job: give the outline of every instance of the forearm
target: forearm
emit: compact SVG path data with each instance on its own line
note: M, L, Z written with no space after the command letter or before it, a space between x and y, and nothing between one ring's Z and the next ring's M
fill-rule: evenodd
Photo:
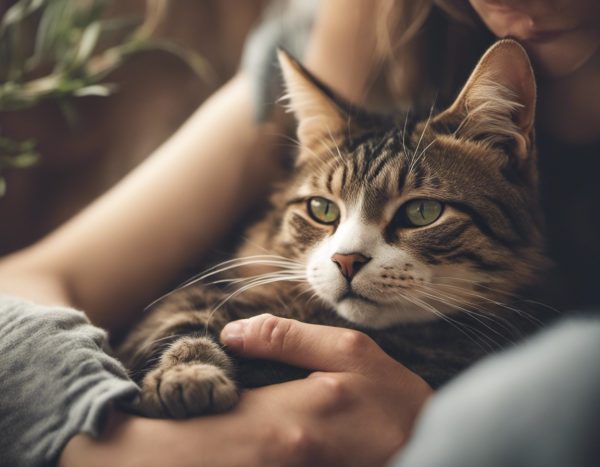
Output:
M350 6L346 0L322 0L320 5L313 32L306 53L306 66L319 78L343 97L357 104L363 104L368 101L367 96L371 90L372 82L380 64L376 60L375 50L377 33L373 16L373 10L379 2L372 2L372 0L354 0Z
M241 74L208 100L172 138L122 182L75 218L42 241L27 250L0 263L0 291L24 295L40 302L66 302L84 310L95 324L114 330L135 318L135 313L171 283L184 266L201 257L233 224L243 211L261 195L275 172L276 162L272 157L278 146L275 142L281 132L271 124L258 125L254 122L247 81Z
M69 295L66 281L60 276L58 272L37 263L35 256L30 254L29 250L24 250L0 259L0 294L5 294L17 296L39 303L54 305L73 306L73 300Z
M254 410L237 409L226 414L178 421L159 419L152 419L113 413L104 433L98 438L83 434L73 437L65 447L59 461L58 467L78 467L82 465L89 467L122 466L140 465L145 467L182 466L213 467L239 465L252 466L284 465L283 461L288 453L283 452L286 447L282 440L285 430L275 431L275 424L260 422L260 415ZM279 462L271 460L272 456L278 458Z

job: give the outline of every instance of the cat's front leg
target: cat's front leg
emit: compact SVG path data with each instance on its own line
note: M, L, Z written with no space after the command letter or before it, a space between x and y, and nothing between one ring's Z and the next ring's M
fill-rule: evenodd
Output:
M134 409L143 415L164 418L184 418L204 414L221 412L229 409L238 401L239 394L233 378L233 366L231 360L219 346L208 337L190 337L179 338L161 356L158 365L143 378L140 397Z

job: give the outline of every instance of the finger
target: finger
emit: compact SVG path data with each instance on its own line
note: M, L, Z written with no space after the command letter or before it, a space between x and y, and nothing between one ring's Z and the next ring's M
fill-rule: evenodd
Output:
M267 314L263 314L249 319L232 322L226 325L221 334L221 340L228 348L247 358L256 358L274 360L309 369L327 371L352 371L364 367L366 363L372 365L383 359L390 359L368 336L360 332L348 329L304 323Z

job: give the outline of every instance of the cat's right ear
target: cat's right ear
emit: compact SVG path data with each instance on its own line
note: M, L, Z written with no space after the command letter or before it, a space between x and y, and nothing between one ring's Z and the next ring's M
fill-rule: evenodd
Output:
M513 153L521 164L526 161L531 152L533 141L534 115L536 103L536 84L531 64L524 48L513 39L505 39L495 43L483 56L455 101L451 107L433 119L433 123L449 123L450 128L454 127L454 136L458 138L477 141L493 146L497 144L512 143Z
M297 135L301 145L309 149L311 154L319 153L321 149L326 149L336 142L342 132L347 128L349 121L347 114L336 102L332 94L318 79L313 76L296 60L283 50L278 49L278 59L283 75L286 91L284 98L287 102L287 109L294 113L298 122ZM301 157L307 151L301 151Z

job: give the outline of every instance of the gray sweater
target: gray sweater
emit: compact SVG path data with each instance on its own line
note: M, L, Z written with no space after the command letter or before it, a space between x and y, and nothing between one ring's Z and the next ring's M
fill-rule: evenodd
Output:
M0 467L33 467L47 465L55 462L63 447L72 436L78 433L98 435L102 428L103 419L112 405L130 400L136 396L138 388L128 377L122 365L107 354L107 336L104 331L91 325L83 312L63 307L40 306L14 297L0 295Z

